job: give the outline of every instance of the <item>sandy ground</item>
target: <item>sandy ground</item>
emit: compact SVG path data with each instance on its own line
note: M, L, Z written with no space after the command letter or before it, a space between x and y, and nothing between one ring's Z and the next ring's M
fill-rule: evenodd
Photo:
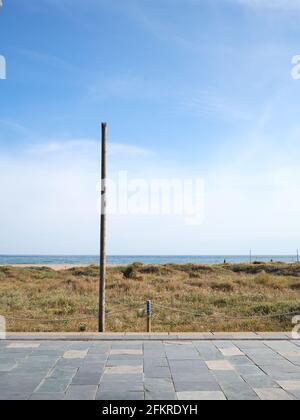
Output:
M72 268L83 267L87 267L91 264L73 264L75 265L67 264L18 264L10 264L4 265L6 264L0 264L0 267L7 266L19 268L35 268L40 267L38 268L46 267L54 270L57 271L67 270ZM120 265L116 265L108 264L107 267L121 267Z
M19 268L31 268L29 267L35 268L39 267L40 268L45 267L50 268L56 271L67 270L76 267L87 267L88 265L89 264L85 264L77 265L79 264L74 265L70 265L58 264L54 265L48 264L16 264L12 265L0 265L3 266L9 266Z

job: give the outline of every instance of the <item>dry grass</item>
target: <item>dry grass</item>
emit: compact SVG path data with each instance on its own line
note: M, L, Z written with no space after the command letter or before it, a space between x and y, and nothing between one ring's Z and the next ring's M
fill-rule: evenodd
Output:
M149 266L135 264L125 267L112 267L108 269L107 289L108 331L145 331L144 302L148 299L153 300L153 331L267 331L292 330L291 319L285 317L256 319L251 316L300 311L300 265L275 263L269 264L256 264L228 264L219 266L179 265ZM8 330L14 331L97 331L98 268L94 266L83 268L76 268L57 272L47 268L24 268L0 267L0 314L8 317ZM184 311L198 313L208 318L198 317L188 313L173 311L167 307L174 307ZM62 322L45 323L45 319L52 321L59 320ZM33 319L36 321L24 321L20 318ZM217 320L208 317L212 315L217 316ZM239 321L238 317L250 317ZM127 308L128 311L114 314ZM233 317L228 321L224 317ZM69 322L64 319L75 319Z

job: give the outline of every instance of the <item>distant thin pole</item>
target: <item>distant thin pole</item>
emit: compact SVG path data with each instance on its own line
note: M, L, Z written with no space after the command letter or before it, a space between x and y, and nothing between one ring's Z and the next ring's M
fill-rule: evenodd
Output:
M250 265L252 262L252 251L250 248Z
M297 249L297 262L299 262L299 249Z
M107 124L103 122L101 126L102 132L102 142L101 165L101 208L100 231L100 265L99 288L99 332L105 332L106 323L105 322L105 293L106 271L106 157L107 135Z

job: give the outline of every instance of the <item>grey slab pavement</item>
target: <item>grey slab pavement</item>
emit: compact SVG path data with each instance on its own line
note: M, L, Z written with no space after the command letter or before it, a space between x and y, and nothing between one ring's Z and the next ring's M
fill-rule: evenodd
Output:
M272 335L267 333L259 335L254 334L209 334L200 336L196 334L158 335L151 340L151 336L105 335L102 342L97 335L89 337L82 335L49 336L45 335L9 336L9 339L0 341L0 400L180 400L258 400L300 400L300 341L293 340L283 333Z

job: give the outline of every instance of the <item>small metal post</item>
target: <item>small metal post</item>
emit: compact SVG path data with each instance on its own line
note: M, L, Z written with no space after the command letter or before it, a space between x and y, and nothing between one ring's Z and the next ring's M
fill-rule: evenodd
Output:
M147 302L146 300L146 304L147 320L147 332L150 333L151 331L151 321L152 309L152 305L150 300L148 300Z

